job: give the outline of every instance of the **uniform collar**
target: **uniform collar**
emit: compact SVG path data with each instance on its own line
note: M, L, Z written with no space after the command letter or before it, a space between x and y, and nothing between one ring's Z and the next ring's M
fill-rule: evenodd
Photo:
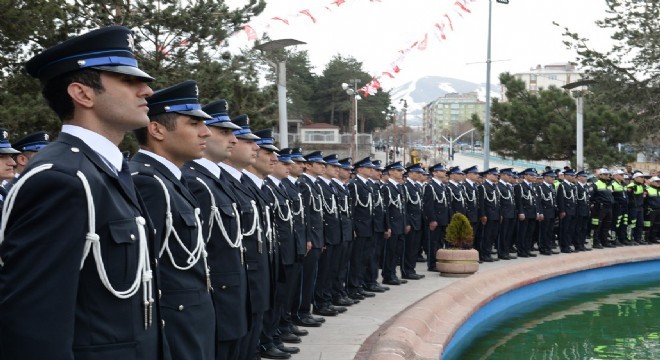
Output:
M247 176L256 184L260 190L263 184L263 179L260 178L254 174L245 169L242 172L243 174Z
M80 139L105 160L105 161L116 168L111 170L121 171L123 156L118 147L105 137L97 133L79 126L66 124L62 126L61 132L71 135Z
M141 148L138 152L146 155L152 158L160 163L168 169L174 176L177 180L181 180L181 170L174 165L171 161L157 154L150 151Z
M224 170L237 180L240 181L242 176L242 173L237 169L225 163L222 162L218 164L220 168Z
M221 177L220 176L221 171L219 166L215 163L205 158L201 158L199 159L195 159L194 161L208 170L217 178Z
M316 177L310 175L306 173L303 173L303 175L307 177L313 182L317 181L316 180Z
M363 177L359 174L356 174L356 177L361 180L364 184L367 184L367 179Z

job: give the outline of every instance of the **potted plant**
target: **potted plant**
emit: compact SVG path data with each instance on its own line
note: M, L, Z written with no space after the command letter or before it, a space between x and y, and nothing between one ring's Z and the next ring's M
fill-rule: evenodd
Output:
M454 277L462 277L470 275L478 271L479 265L479 255L478 251L472 248L474 237L472 228L470 223L466 216L460 213L455 213L447 227L446 231L445 240L449 248L445 249L439 249L436 253L436 265L441 276Z

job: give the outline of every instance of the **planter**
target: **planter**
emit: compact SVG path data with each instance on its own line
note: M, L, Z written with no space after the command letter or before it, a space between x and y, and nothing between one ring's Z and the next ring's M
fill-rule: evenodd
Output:
M439 249L436 253L436 265L441 276L450 277L466 277L478 271L479 265L479 254L477 250L473 249L466 250L458 249Z

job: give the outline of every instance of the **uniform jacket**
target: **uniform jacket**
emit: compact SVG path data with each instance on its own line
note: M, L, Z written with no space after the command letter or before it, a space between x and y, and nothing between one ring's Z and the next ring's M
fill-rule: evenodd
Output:
M554 219L556 215L557 210L557 206L556 191L553 185L544 183L537 187L538 198L541 211L540 213L544 215L544 220Z
M326 245L339 245L341 242L341 231L336 231L341 228L341 224L338 212L338 203L334 188L332 185L332 180L330 184L327 184L320 176L317 180L317 184L322 193L323 203L323 214L324 240Z
M460 184L456 184L452 182L448 182L447 187L448 193L448 199L450 203L450 220L454 213L460 213L464 215L467 214L465 189Z
M243 234L244 260L247 272L250 307L252 313L263 312L269 309L270 305L270 273L267 244L265 233L253 227L255 218L259 217L255 227L263 226L262 219L263 212L260 207L256 205L258 201L250 190L233 176L225 171L221 171L220 180L228 186L233 191L236 196L237 203L241 216L241 223ZM252 202L254 202L256 207L256 211L253 209ZM246 175L242 175L241 179L246 178ZM250 233L250 235L244 235Z
M469 220L469 221L474 223L478 221L478 209L477 186L475 183L471 184L465 180L462 184L464 189L466 216Z
M373 215L373 228L374 232L385 232L389 227L388 221L388 217L386 213L386 209L383 202L381 190L382 184L373 181L369 181L372 191L373 207L372 205Z
M421 190L417 186L411 182L406 180L404 183L404 188L406 200L406 205L407 223L411 226L411 230L422 230L422 204L423 206Z
M287 178L286 178L281 180L286 190L287 195L291 205L293 219L294 223L294 234L296 253L299 259L307 253L306 246L304 210L303 201L298 186Z
M358 177L356 177L348 185L353 216L353 223L356 236L361 237L372 237L374 229L373 216L373 206L375 202L373 198L372 188Z
M501 214L503 219L513 219L517 217L514 193L513 188L510 184L506 184L501 181L497 182L498 195L500 199L500 204Z
M353 235L353 221L351 212L350 199L349 193L347 187L338 183L333 180L332 184L335 189L337 196L337 201L341 227L341 242L347 242L352 241Z
M584 185L579 183L576 184L577 192L577 215L579 216L586 217L590 216L590 201L588 188Z
M485 181L482 185L477 188L478 216L480 218L486 216L488 221L499 221L501 213L500 202L497 189L497 184L492 184L487 181Z
M218 341L225 341L237 339L245 335L248 329L247 317L249 310L247 298L248 294L247 275L242 254L242 246L234 247L228 243L235 243L240 230L237 226L237 220L241 212L235 211L236 201L236 196L231 189L205 167L191 160L183 166L182 172L190 190L199 202L203 224L204 239L207 240L206 247L213 291L211 294L215 305L216 335ZM220 216L221 225L213 218L216 214ZM212 204L217 208L217 213L211 211ZM224 228L229 239L224 235L220 225Z
M275 228L275 239L279 248L279 260L282 265L292 265L296 259L296 249L295 238L293 230L293 217L291 213L291 207L286 190L275 184L268 176L264 181L263 191L271 209L271 218Z
M154 296L152 324L145 329L142 284L133 296L120 300L106 289L99 278L94 257L91 251L81 268L86 235L89 231L86 195L81 181L76 174L79 170L88 179L95 207L96 232L102 249L101 254L110 284L119 291L125 291L136 277L139 255L139 242L130 237L138 234L137 216L145 219L150 263L155 279L151 290L157 295L159 274L155 258L160 246L141 198L121 185L117 176L99 156L80 139L62 132L58 139L42 150L33 158L22 176L26 177L30 171L44 164L53 164L52 168L25 179L21 186L14 185L11 193L16 192L16 200L11 212L5 215L8 219L0 252L4 264L0 269L0 360L25 359L31 360L50 359L161 359L162 353L161 322L158 295Z
M323 199L318 185L307 176L303 174L298 178L299 186L303 200L305 212L306 226L306 240L311 242L313 248L323 248L324 244L323 219Z
M198 202L181 181L175 177L169 169L149 155L138 152L129 163L134 182L144 200L158 236L164 247L167 242L169 250L161 250L160 263L163 319L172 326L164 328L173 358L210 359L215 357L215 313L207 281L206 265L202 255L198 255L196 263L190 267L188 251L193 251L199 244L199 235L202 230L198 223ZM166 195L163 189L163 184L168 191L173 228L167 241L165 237L168 232ZM186 249L182 248L176 238L177 234ZM193 338L187 333L195 333ZM163 181L162 186L156 177Z
M435 220L438 224L438 226L444 226L448 225L450 219L449 216L449 195L447 193L446 185L442 184L438 184L435 180L431 180L430 182L424 185L423 194L423 211L424 223L428 225Z
M407 219L406 208L405 190L401 184L395 186L393 183L388 181L381 189L384 203L387 209L388 219L392 235L396 235L405 234L405 226L408 225Z
M576 192L575 185L565 181L562 181L557 188L557 207L559 213L565 212L568 216L575 216L576 214L577 203L576 200Z
M533 184L529 184L526 182L522 182L514 186L514 191L516 203L517 214L525 214L525 220L535 219L539 211L536 193L536 191Z

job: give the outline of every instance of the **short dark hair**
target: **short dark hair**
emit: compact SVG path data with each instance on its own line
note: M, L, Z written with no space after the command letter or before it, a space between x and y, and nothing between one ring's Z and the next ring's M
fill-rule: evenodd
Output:
M177 113L163 113L150 117L150 121L159 123L165 127L168 131L174 131L176 128L177 117L181 116ZM148 135L147 127L143 127L133 131L137 141L139 145L147 145Z
M67 91L68 86L73 82L77 82L90 87L98 94L105 91L101 81L101 71L94 69L83 69L77 71L69 72L49 80L42 85L42 94L49 106L57 115L62 121L71 120L73 116L74 107L73 102Z

